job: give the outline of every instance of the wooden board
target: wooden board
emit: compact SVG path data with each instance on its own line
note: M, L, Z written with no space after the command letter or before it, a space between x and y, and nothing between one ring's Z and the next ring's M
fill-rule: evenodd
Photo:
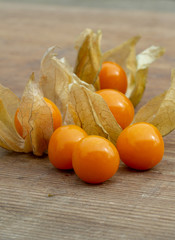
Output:
M94 186L86 184L79 180L72 171L57 171L49 162L47 156L39 159L31 154L19 154L0 149L0 240L7 240L50 239L87 240L92 239L96 240L145 239L175 239L175 133L173 132L164 138L165 142L165 152L162 162L150 171L140 172L129 170L122 162L116 175L110 180L100 185ZM38 77L41 57L49 46L56 45L60 46L60 56L66 55L73 65L76 54L73 50L74 41L79 33L85 28L101 29L103 33L102 49L105 50L119 44L133 36L140 34L142 38L138 45L137 49L138 53L151 45L159 45L167 48L164 56L153 64L149 70L148 83L144 97L138 108L152 97L168 88L170 81L170 73L175 61L175 50L174 46L175 34L174 28L175 24L175 15L171 13L142 12L138 10L132 11L89 9L68 7L13 4L0 3L0 83L11 88L19 97L30 75L34 71Z

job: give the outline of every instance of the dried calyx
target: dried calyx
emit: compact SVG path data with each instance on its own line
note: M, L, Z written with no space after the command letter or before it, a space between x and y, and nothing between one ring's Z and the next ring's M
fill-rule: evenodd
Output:
M41 62L41 73L39 81L35 81L33 73L27 84L21 100L7 88L0 86L0 146L17 152L32 152L36 155L40 156L47 151L48 144L50 137L53 132L53 121L51 112L48 106L43 99L43 97L48 98L56 104L61 112L63 121L63 125L71 124L75 124L83 128L88 134L99 135L104 137L115 143L122 130L115 119L102 97L94 92L99 89L98 75L103 61L112 61L117 63L125 70L128 80L128 88L126 94L135 106L138 104L142 97L144 92L149 65L164 53L164 48L153 46L136 55L135 50L135 46L140 37L137 36L110 50L104 53L100 51L101 32L94 33L91 29L87 29L80 34L76 44L76 49L78 50L76 62L74 69L67 63L65 59L58 59L56 52L56 47L49 48L44 55ZM172 84L169 90L151 100L142 108L138 112L135 117L134 122L143 121L147 121L152 123L157 126L163 135L167 134L175 128L174 119L175 118L173 110L175 103L173 99L174 92L173 88L175 75L173 70L172 77ZM23 139L17 132L14 125L14 117L17 109L19 109L19 120L25 133Z

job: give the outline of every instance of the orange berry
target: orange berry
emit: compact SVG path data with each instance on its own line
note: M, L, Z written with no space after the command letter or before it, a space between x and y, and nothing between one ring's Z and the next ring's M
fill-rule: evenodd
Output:
M83 139L77 143L73 152L73 154L72 161L74 170L78 177L84 181L88 183L96 184L101 183L112 177L116 172L118 169L119 165L119 161L120 161L118 152L115 146L108 140L102 137L98 136L91 135Z
M127 89L127 77L125 72L121 66L113 62L107 61L102 64L102 66L101 70L99 74L100 88L103 89L114 89L119 91L123 93L125 93Z
M163 139L160 133L156 127L151 124L142 122L140 122L129 126L122 131L118 138L117 143L117 147L121 159L128 167L139 170L146 170L151 168L158 164L161 160L163 156L164 152L164 144Z
M104 89L96 92L97 93L102 96L115 118L118 123L123 129L127 127L132 121L134 117L134 109L133 105L129 99L122 93L118 91L111 89Z
M72 154L75 144L83 138L87 136L87 133L81 128L75 125L66 125L68 126L63 126L57 129L52 135L50 139L48 150L48 154L50 162L57 168L60 169L72 169Z

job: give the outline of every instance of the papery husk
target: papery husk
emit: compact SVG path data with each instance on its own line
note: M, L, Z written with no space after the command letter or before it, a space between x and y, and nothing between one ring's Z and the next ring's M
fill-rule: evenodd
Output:
M5 108L10 117L13 118L16 112L16 110L19 104L20 100L11 90L7 88L0 84L0 100L2 101Z
M142 122L147 122L152 124L157 127L163 137L175 129L175 110L174 112L175 106L175 97L174 99L175 93L175 69L172 70L171 79L171 84L170 88L163 93L157 96L152 99L139 110L135 116L133 123Z
M71 114L75 124L81 127L90 135L97 135L102 136L108 139L115 144L118 137L122 130L121 128L116 121L113 115L109 109L106 103L100 95L95 93L88 89L84 86L74 83L70 86L70 97L68 107L70 114Z
M68 100L69 96L69 92L68 87L71 82L72 84L72 77L66 67L65 64L58 60L56 56L56 47L54 46L50 48L49 48L44 55L41 61L41 67L40 72L41 70L40 86L43 92L44 96L52 101L57 105L62 115L63 120L66 111L66 107Z
M40 89L38 84L34 78L34 74L32 74L26 86L22 97L20 101L9 89L6 89L2 86L0 88L0 92L5 89L4 94L1 95L0 100L0 146L9 150L28 153L29 152L33 152L35 155L40 156L47 151L49 141L51 136L53 132L53 123L52 114L51 110L44 100L43 95ZM17 132L14 123L14 116L17 110L18 108L18 114L17 116L23 130L23 136L21 137ZM10 107L10 102L13 104Z
M135 50L135 46L140 37L136 36L117 47L108 51L102 55L100 50L101 32L94 33L91 29L86 29L80 36L76 44L78 51L76 65L73 73L73 69L64 58L60 59L56 55L57 48L53 47L49 48L44 55L41 62L41 75L39 83L35 81L34 74L32 74L26 86L21 100L7 88L0 86L0 146L4 148L18 152L33 152L35 155L40 156L47 151L49 141L53 131L53 125L52 112L42 97L46 97L55 103L61 112L63 125L71 124L75 124L83 128L89 135L99 135L105 137L115 144L119 135L122 130L112 114L106 103L100 95L95 93L95 90L99 89L99 82L98 75L103 61L112 61L116 62L123 67L127 74L128 80L128 89L126 94L136 107L143 94L149 65L164 53L164 49L154 46L144 51L136 57ZM174 93L173 84L174 86L174 71L172 77L172 85L168 91L157 97L147 104L143 110L141 109L136 116L134 121L146 120L156 125L164 136L174 129L174 119L173 107L169 102L173 102L172 97ZM17 109L19 109L18 119L23 129L23 138L18 134L15 128L14 121L14 117ZM171 109L166 111L166 107ZM149 111L146 109L152 107ZM162 115L166 114L166 118ZM168 114L172 114L170 118Z
M93 86L82 81L74 74L71 68L67 62L63 59L58 59L56 51L57 51L57 49L54 45L54 47L49 48L44 55L41 62L41 71L40 86L44 94L44 96L48 98L56 104L62 114L63 124L73 124L73 120L69 114L67 110L68 105L67 105L69 98L69 85L75 82L76 83L80 84L85 86L95 92L95 88Z
M126 41L120 45L105 52L102 57L102 62L108 61L115 62L121 66L123 68L127 75L129 75L132 70L134 74L136 72L137 62L136 64L136 59L135 46L140 39L140 36L136 36Z
M34 74L32 74L26 86L22 97L19 106L19 111L18 118L21 123L23 127L23 137L25 137L29 135L33 153L38 156L41 156L47 149L50 138L53 132L53 121L52 114L51 110L45 101L43 97L43 93L41 91L37 82L35 81Z
M135 77L137 69L137 64L135 47L137 43L140 39L140 36L136 36L126 41L120 45L116 47L109 50L103 54L103 62L108 61L114 62L118 64L122 67L125 72L127 76L127 81L128 83L126 96L129 97L131 90L135 84Z
M126 95L131 101L133 104L135 108L138 103L139 103L143 95L145 89L147 76L148 72L148 68L150 65L152 63L158 58L163 55L165 51L164 48L155 46L151 46L151 47L145 50L136 56L135 47L136 44L140 38L140 36L137 36L130 39L119 46L109 50L103 54L103 62L106 61L110 61L115 62L121 66L123 68L127 75L128 85Z
M126 94L129 98L135 107L138 103L139 103L142 97L146 86L146 82L148 73L148 69L151 64L157 59L164 54L165 50L164 48L155 46L152 46L150 47L139 54L138 54L136 59L137 61L137 67L136 72L134 77L134 81L132 81L128 87L127 93Z
M101 67L102 61L102 56L100 48L101 40L101 31L97 31L97 33L95 33L90 29L85 29L80 35L75 45L75 47L78 51L74 72L81 80L90 84L95 84L96 81Z
M102 97L94 92L95 90L92 84L89 84L79 79L78 76L73 73L69 67L56 57L55 52L55 47L49 49L47 53L45 54L41 63L41 73L40 86L43 88L44 96L49 98L58 106L62 113L63 117L62 125L74 124L79 126L83 128L88 134L93 135L99 135L107 138L114 143L116 143L116 140L121 131L121 129Z
M18 152L22 152L24 148L24 141L17 133L14 127L14 125L12 119L8 113L4 105L1 99L0 101L0 146L6 149Z
M31 151L31 146L29 140L29 138L23 139L17 132L14 123L14 117L17 109L19 105L19 98L9 89L1 85L0 86L0 146L6 149L17 152L25 152L27 153Z

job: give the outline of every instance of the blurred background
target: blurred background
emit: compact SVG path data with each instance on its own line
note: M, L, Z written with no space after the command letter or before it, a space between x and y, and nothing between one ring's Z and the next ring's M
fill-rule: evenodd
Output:
M31 73L35 72L36 76L39 77L40 62L44 53L50 46L57 45L59 48L59 57L65 56L73 67L77 53L74 49L74 43L81 31L87 28L91 28L96 32L99 28L102 32L102 51L112 48L122 43L135 35L139 35L142 37L136 48L137 54L152 45L156 45L165 47L166 51L165 55L152 65L149 71L149 83L153 82L157 84L157 93L160 89L159 79L167 79L169 85L171 69L174 67L175 57L175 50L174 46L175 38L175 19L174 15L175 7L175 0L86 0L0 0L0 70L1 74L0 83L12 89L20 97L25 85ZM152 87L148 83L147 87L149 91L152 91Z
M146 10L167 11L171 11L171 12L175 11L175 1L173 0L123 0L0 0L0 2L4 2L29 3L40 4L59 5L63 6L86 7L103 8L108 9L112 8L125 9L139 9Z

